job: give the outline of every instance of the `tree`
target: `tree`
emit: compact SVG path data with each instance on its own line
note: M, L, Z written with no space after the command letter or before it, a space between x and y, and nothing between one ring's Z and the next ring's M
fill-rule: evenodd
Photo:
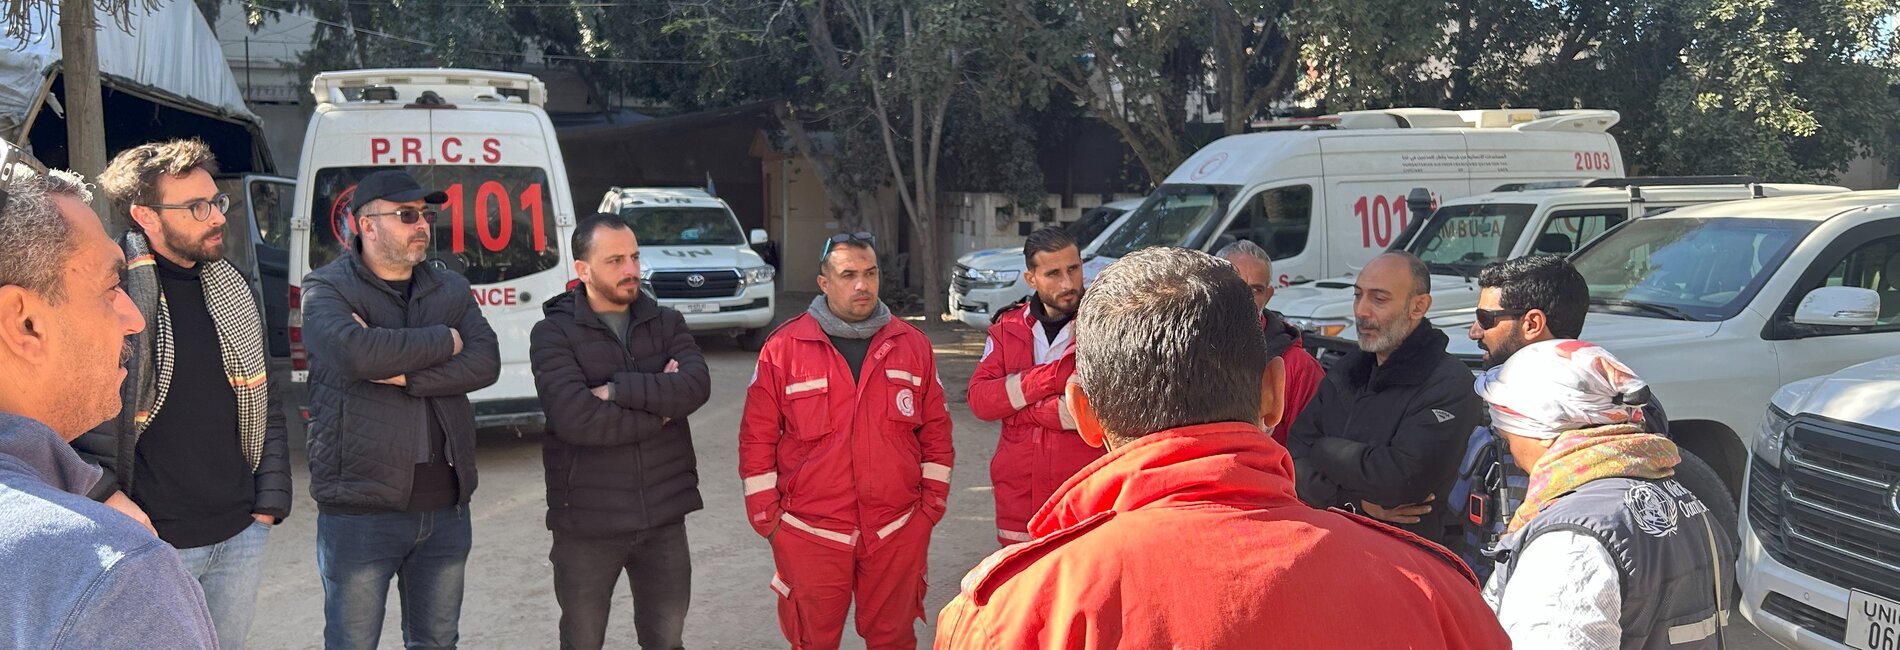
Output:
M108 15L123 29L134 9L150 10L156 8L156 0L101 0L61 3L51 0L0 0L5 14L7 36L18 44L43 37L52 11L60 8L58 24L62 53L61 72L64 82L69 161L72 169L88 178L97 178L104 170L107 163L104 128L103 100L96 42L97 13ZM113 211L103 192L95 192L92 208L100 215L111 215Z

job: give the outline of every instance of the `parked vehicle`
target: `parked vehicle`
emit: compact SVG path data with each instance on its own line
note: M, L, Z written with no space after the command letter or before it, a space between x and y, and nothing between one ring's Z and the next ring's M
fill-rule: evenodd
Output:
M1251 240L1272 255L1280 285L1292 285L1353 271L1390 246L1406 229L1418 202L1433 203L1491 191L1509 183L1621 177L1623 166L1616 140L1605 131L1619 120L1617 112L1598 110L1546 111L1519 109L1459 111L1408 108L1349 112L1314 120L1268 124L1297 128L1223 137L1197 152L1172 173L1130 216L1127 224L1104 238L1095 258L1084 263L1086 278L1132 251L1151 246L1180 246L1212 252L1237 239ZM1411 190L1423 187L1427 192L1413 198Z
M1825 374L1900 351L1900 191L1876 191L1762 199L1697 205L1629 221L1593 241L1571 258L1590 286L1591 310L1581 337L1609 349L1647 381L1668 412L1671 438L1712 465L1738 498L1751 443L1762 424L1762 408L1779 387L1792 381ZM1451 335L1450 351L1475 369L1481 366L1481 351L1466 335L1470 316L1433 321Z
M1478 272L1489 263L1534 254L1570 255L1582 245L1627 220L1631 214L1654 214L1689 205L1754 198L1847 192L1845 187L1789 184L1760 184L1750 177L1640 178L1601 179L1558 187L1529 186L1446 201L1392 250L1404 250L1419 256L1431 269L1432 312L1427 315L1435 320L1458 311L1466 322L1478 303ZM1271 305L1300 329L1327 336L1339 336L1349 329L1352 320L1354 272L1339 277L1278 290Z
M1744 494L1743 544L1738 568L1742 612L1761 632L1789 648L1883 650L1900 644L1900 356L1891 356L1786 385L1774 394L1753 444ZM1881 327L1875 312L1852 310L1862 327ZM1880 314L1893 311L1889 294L1880 301Z
M449 197L434 225L430 263L462 273L499 339L502 365L498 382L472 394L478 426L536 426L544 421L536 395L528 357L530 329L542 318L540 302L564 290L573 275L571 252L565 248L576 219L565 166L551 123L542 108L548 95L543 82L527 74L454 69L383 69L319 73L310 84L318 104L307 131L296 191L296 216L291 225L289 264L289 323L293 377L307 382L307 357L301 343L301 280L309 271L337 259L351 240L347 206L357 183L371 172L402 167L425 186L444 190Z
M681 311L690 330L696 333L736 335L743 348L758 351L771 331L775 301L775 270L751 246L767 243L767 233L759 228L746 233L727 203L699 188L610 188L600 204L599 211L621 215L633 229L640 244L643 287L663 305Z
M981 329L988 327L994 314L1001 309L1033 293L1021 276L1026 267L1021 246L1010 248L995 248L972 252L958 258L949 290L949 309L964 324ZM1124 221L1123 217L1142 203L1141 198L1112 202L1087 211L1078 219L1064 226L1076 239L1080 250L1085 256L1092 253L1098 243Z

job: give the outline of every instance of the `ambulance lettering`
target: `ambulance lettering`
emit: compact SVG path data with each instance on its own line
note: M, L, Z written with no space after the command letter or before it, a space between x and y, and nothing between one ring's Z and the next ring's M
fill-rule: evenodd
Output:
M514 306L518 304L518 297L515 289L511 287L477 287L470 290L480 306L484 307L505 306Z
M1404 230L1409 220L1410 215L1405 194L1390 196L1360 196L1353 203L1353 212L1360 222L1363 248L1383 248L1389 246L1395 236ZM1430 208L1435 211L1441 197L1433 192Z
M470 150L471 146L458 137L449 136L443 138L432 147L425 147L424 139L417 137L383 138L369 138L370 163L374 164L407 165L444 163L449 164L478 163L485 164L496 164L502 161L502 148L499 138L486 138L481 141L479 158ZM435 157L425 157L425 151Z
M1608 152L1572 152L1575 164L1575 170L1584 171L1611 171L1613 167L1613 160Z

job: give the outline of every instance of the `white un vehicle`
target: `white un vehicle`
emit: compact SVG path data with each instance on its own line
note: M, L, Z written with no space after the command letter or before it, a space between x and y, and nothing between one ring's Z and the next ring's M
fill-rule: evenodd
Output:
M745 349L758 351L771 331L775 304L775 269L750 247L768 241L766 232L758 228L746 233L727 204L704 190L693 188L610 188L603 199L598 211L620 215L631 226L639 242L643 289L656 298L660 304L680 311L693 333L733 333Z
M1753 447L1745 497L1739 570L1743 614L1769 637L1792 648L1884 650L1900 647L1900 356L1893 356L1789 384L1775 394ZM1849 315L1870 327L1880 327L1876 312L1860 309ZM1881 295L1880 313L1890 312L1900 293L1890 290ZM1900 270L1891 265L1880 273L1892 282Z
M374 171L404 168L424 187L446 191L447 201L434 224L430 262L463 273L499 341L501 368L498 383L470 395L479 427L537 425L543 420L528 359L530 329L542 319L541 302L563 291L573 275L571 252L566 249L576 218L555 130L542 108L548 94L543 82L527 74L451 69L384 69L319 73L310 85L318 104L306 133L298 180L289 259L290 340L294 382L307 382L308 355L301 341L301 281L308 272L340 257L347 245L348 204L358 181Z

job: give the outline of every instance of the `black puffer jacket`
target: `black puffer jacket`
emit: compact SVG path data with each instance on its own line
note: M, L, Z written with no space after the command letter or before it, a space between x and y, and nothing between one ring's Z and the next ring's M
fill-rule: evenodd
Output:
M456 470L463 504L477 487L474 414L466 394L494 384L501 370L497 340L463 276L428 264L417 265L406 297L375 276L352 251L304 277L302 288L305 339L310 359L310 407L309 446L312 497L319 505L399 511L409 505L416 463L428 460L431 412L446 432L446 455ZM460 333L464 346L460 354L454 354L451 327ZM398 375L406 377L406 387L374 382ZM368 324L359 325L353 314Z
M1435 495L1434 509L1415 524L1399 526L1443 545L1462 531L1446 503L1471 432L1480 422L1483 404L1473 390L1472 372L1445 351L1447 336L1424 320L1381 366L1374 355L1357 349L1334 365L1290 431L1288 446L1294 460L1299 497L1315 507L1349 506L1364 500L1387 508L1416 503Z
M547 524L551 530L593 536L623 534L672 523L703 507L688 416L706 402L710 393L709 369L682 316L643 293L631 307L631 321L624 346L589 306L584 285L544 303L545 318L532 331L530 353L537 391L547 419L544 456L549 508ZM612 382L613 401L599 400L590 389ZM679 362L677 373L663 373L670 360Z

